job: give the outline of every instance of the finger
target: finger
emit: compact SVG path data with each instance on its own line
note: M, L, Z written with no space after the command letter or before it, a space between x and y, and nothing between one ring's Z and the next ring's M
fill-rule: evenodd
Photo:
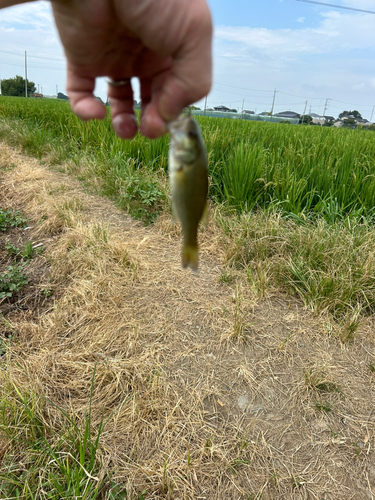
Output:
M141 79L140 84L142 107L140 125L140 130L143 135L151 139L156 138L165 134L167 130L164 120L160 116L157 107L158 94L159 94L163 79L160 75L153 80L147 78ZM153 95L153 103L151 101Z
M95 86L95 78L83 77L77 74L68 64L67 81L67 90L72 110L77 116L83 120L98 119L104 119L106 116L106 107L94 97L93 93Z
M124 139L128 139L132 138L136 135L138 128L136 117L134 111L133 91L130 81L128 84L117 87L108 84L108 94L111 105L111 113L112 123L115 131L118 136Z
M187 105L197 101L209 93L212 82L212 56L211 51L212 29L212 24L211 17L205 2L200 4L200 9L195 10L193 22L190 23L191 28L186 33L180 50L174 55L171 70L164 80L163 85L158 96L157 103L159 113L162 119L167 122L176 118Z

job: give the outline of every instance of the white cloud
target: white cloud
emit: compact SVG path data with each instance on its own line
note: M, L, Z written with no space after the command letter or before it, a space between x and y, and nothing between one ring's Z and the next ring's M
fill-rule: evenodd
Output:
M303 98L289 97L277 94L276 107L288 109L287 103L298 111L303 111L304 103L303 99L310 99L308 103L316 107L315 111L323 108L327 97L337 100L329 102L330 112L335 113L347 105L336 101L342 101L363 104L362 112L368 116L374 100L373 92L375 84L373 62L375 55L375 31L373 27L375 19L372 15L324 10L321 14L321 20L318 26L295 29L275 29L221 26L215 28L214 52L215 56L214 73L215 81L235 85L239 87L264 89L268 91L274 88L288 93L307 97ZM262 98L258 97L260 93L228 88L215 84L210 98L215 101L233 102L242 94L248 106L269 109L272 94L263 94ZM375 0L371 3L363 1L360 7L367 8L375 5ZM346 4L355 4L348 0Z
M298 19L297 17L297 22L302 23L304 23L305 19L305 17L299 17Z

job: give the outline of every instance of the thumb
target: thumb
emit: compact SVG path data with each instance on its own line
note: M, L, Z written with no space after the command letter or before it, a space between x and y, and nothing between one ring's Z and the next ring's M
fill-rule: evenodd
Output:
M212 29L211 17L209 13L194 20L192 29L186 33L184 40L179 51L173 55L171 70L165 79L158 93L158 100L157 105L160 116L163 120L167 122L176 118L187 105L197 101L209 93L212 83L212 56L211 51Z

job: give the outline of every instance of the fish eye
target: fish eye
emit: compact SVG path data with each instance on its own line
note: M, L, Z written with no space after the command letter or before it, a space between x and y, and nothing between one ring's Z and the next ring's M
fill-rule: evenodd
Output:
M190 138L194 138L198 135L193 131L189 131L188 134Z

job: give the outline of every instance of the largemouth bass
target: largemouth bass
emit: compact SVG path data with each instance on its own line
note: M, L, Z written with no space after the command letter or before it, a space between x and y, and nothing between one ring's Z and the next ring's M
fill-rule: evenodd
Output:
M182 259L182 266L185 268L189 266L196 271L198 267L198 247L197 236L198 226L202 218L207 218L207 201L208 185L207 162L205 149L198 125L192 117L188 116L182 116L177 120L169 123L169 128L171 139L169 154L169 170L172 199L172 206L173 216L181 221L183 234Z

